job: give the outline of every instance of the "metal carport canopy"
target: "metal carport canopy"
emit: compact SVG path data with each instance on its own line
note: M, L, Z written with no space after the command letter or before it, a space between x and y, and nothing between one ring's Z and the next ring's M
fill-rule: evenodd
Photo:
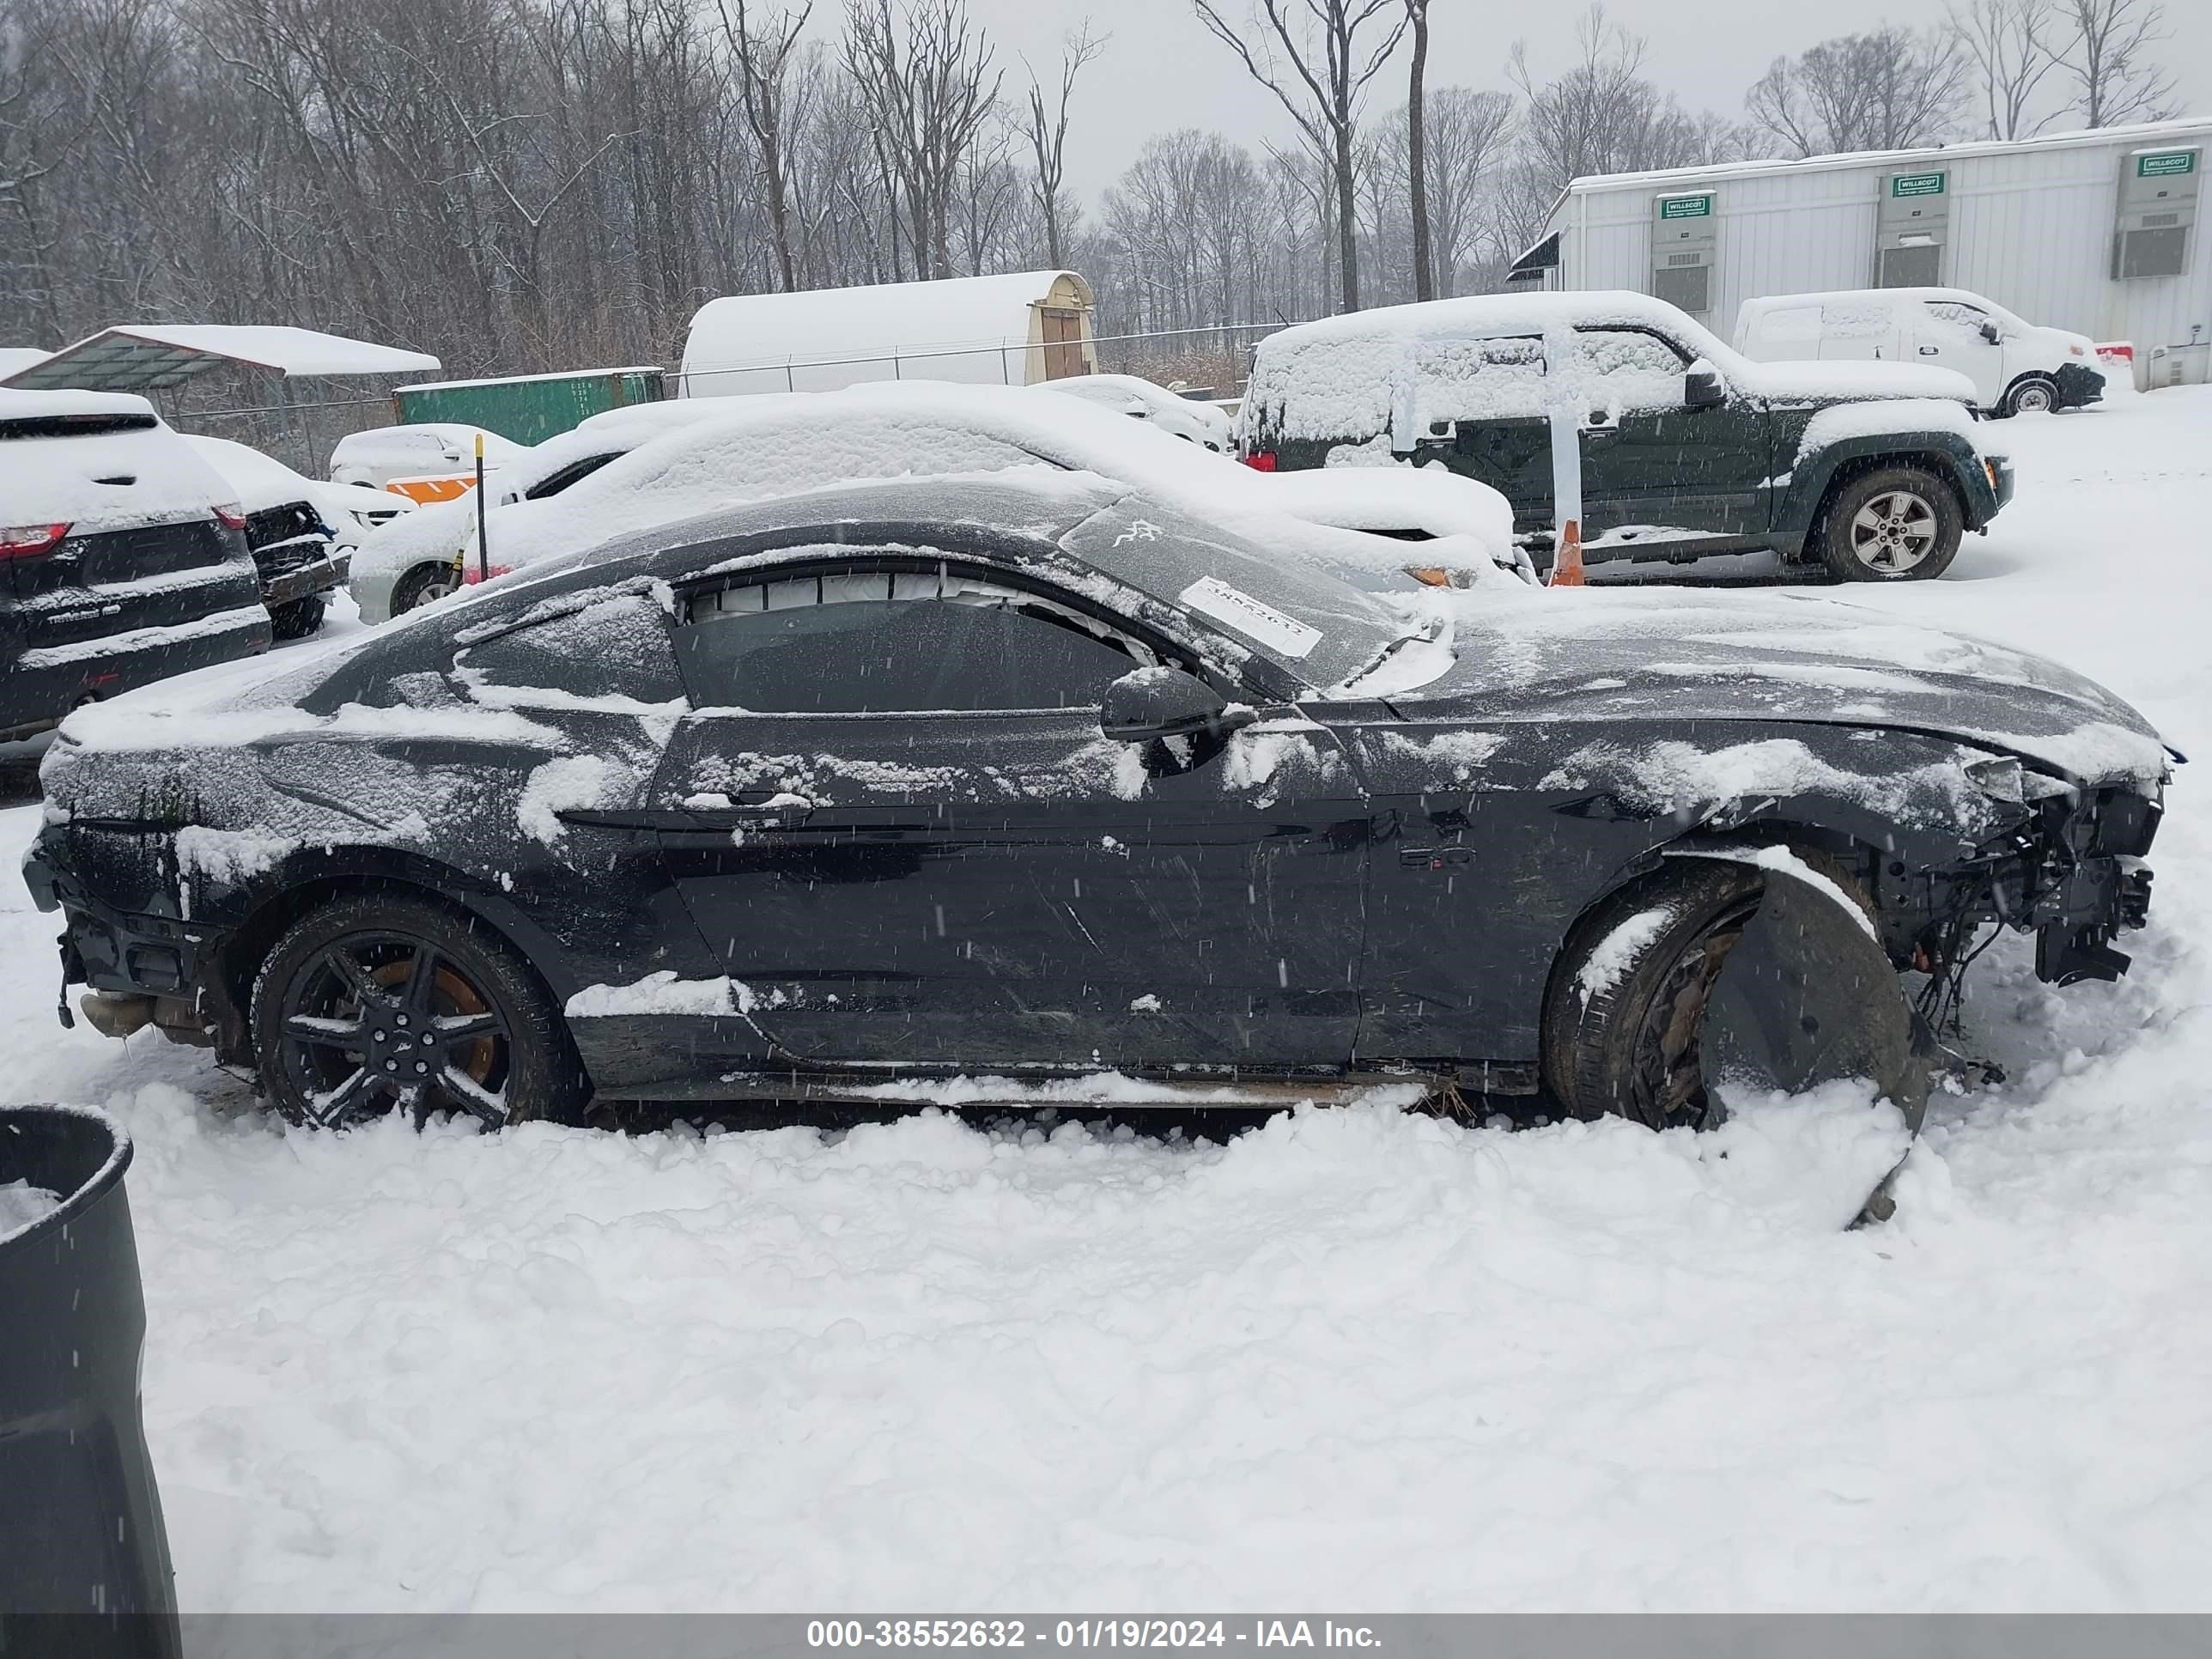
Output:
M435 356L301 328L276 325L135 325L110 328L64 349L0 381L13 389L143 392L172 387L225 364L258 368L292 379L408 374L439 370L442 364Z

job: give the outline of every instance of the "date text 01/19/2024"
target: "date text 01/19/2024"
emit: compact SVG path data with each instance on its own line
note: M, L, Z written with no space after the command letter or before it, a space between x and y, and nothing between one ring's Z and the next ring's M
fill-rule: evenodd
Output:
M806 1643L812 1649L1020 1649L1328 1648L1375 1650L1382 1643L1371 1626L1321 1619L1251 1619L1069 1618L1052 1619L921 1618L813 1620L806 1625Z

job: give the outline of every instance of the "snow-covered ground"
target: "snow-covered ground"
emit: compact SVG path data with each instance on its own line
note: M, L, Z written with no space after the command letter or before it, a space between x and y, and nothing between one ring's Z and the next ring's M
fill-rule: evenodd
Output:
M1761 1110L1704 1139L1608 1123L1501 1133L1368 1106L1282 1116L1224 1145L1029 1123L988 1133L935 1111L837 1136L794 1127L732 1133L289 1131L252 1110L246 1090L150 1030L122 1045L53 1024L53 925L0 872L0 1097L106 1103L138 1138L131 1186L150 1311L143 1393L187 1609L836 1608L2204 1608L2212 1601L2212 390L2197 388L1996 428L2019 459L2021 498L1942 580L1841 596L2051 653L2108 683L2203 761L2182 772L2159 845L2154 921L2123 984L2046 990L2018 950L1993 951L1970 985L1971 1033L2012 1081L1936 1107L1888 1225L1838 1231L1897 1131L1843 1102ZM0 854L13 863L37 810L0 811Z

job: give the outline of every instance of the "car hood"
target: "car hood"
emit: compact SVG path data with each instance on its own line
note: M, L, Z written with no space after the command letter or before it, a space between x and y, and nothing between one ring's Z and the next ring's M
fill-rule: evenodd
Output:
M2050 660L2000 645L1898 621L1879 611L1811 596L1728 594L1724 599L1674 589L1590 589L1571 594L1498 587L1455 598L1460 612L1455 666L1417 691L1390 701L1407 718L1452 717L1474 722L1577 720L1776 722L1930 732L2018 757L2039 768L2083 782L2156 780L2166 770L2168 751L2138 712L2102 686Z
M1968 377L1954 370L1923 365L1880 362L1790 361L1761 362L1742 366L1746 389L1770 402L1800 406L1892 398L1945 398L1971 404L1977 399L1976 389Z

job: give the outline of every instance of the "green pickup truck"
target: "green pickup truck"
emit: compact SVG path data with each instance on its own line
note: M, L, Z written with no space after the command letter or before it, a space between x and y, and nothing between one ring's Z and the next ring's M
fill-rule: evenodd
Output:
M1880 362L1751 362L1674 307L1640 294L1595 292L1477 297L1372 310L1292 327L1261 343L1238 422L1240 459L1267 471L1346 465L1436 465L1498 489L1541 563L1553 528L1553 416L1563 413L1580 431L1583 558L1677 561L1764 549L1852 581L1932 579L1950 565L1965 530L1984 531L2013 492L2010 461L1992 451L1972 410L1973 386L1951 371Z

